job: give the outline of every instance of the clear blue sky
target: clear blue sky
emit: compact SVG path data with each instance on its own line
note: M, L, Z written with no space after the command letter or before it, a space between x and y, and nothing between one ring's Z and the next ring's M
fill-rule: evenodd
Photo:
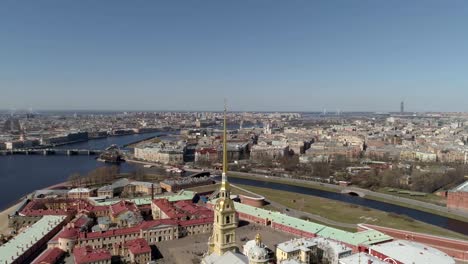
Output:
M405 100L407 111L468 111L468 1L347 0L301 1L253 0L249 1L197 0L178 1L58 0L33 0L27 1L5 0L0 2L0 109L21 108L46 109L118 109L181 110L222 109L223 98L227 97L233 110L321 111L324 107L329 111L397 111L401 100Z

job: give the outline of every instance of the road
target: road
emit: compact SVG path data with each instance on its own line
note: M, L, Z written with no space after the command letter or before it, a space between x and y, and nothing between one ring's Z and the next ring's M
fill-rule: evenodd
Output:
M386 200L381 202L385 202L389 203L394 202L402 206L409 205L418 207L439 212L442 214L448 213L454 215L468 219L468 212L461 210L454 209L450 209L446 207L433 204L421 201L393 195L375 192L369 190L356 187L351 187L349 186L345 187L337 185L318 182L308 180L287 178L274 176L269 176L269 174L267 179L266 175L251 173L247 173L232 171L232 172L245 177L252 177L262 181L276 180L280 180L289 182L294 183L321 186L336 190L337 192L341 192L344 189L354 190L362 193L370 199L370 197L374 197ZM192 172L197 172L208 171L212 172L212 170L190 169L186 170ZM139 162L140 163L157 165L158 164L147 162ZM133 160L130 162L138 162Z
M452 209L445 207L421 201L387 194L375 192L365 189L354 187L345 187L337 185L317 182L312 181L308 180L295 179L272 176L268 176L268 178L265 178L265 175L249 173L233 172L239 175L247 177L252 177L263 181L276 180L280 180L295 183L312 185L321 186L336 190L337 192L341 192L344 189L355 190L355 191L364 193L368 197L375 197L387 200L391 203L391 201L404 205L405 204L419 207L431 210L437 211L444 214L447 213L461 217L468 218L468 212L460 210Z

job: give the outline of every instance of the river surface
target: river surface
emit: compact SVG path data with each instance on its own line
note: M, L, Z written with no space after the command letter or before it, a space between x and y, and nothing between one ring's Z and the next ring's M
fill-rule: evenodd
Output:
M122 148L124 145L136 142L145 139L157 136L165 136L171 134L171 132L156 132L152 133L136 134L129 135L108 137L95 139L90 140L86 141L69 144L58 146L55 148L66 149L89 149L102 150L114 144ZM174 131L172 134L176 134Z
M75 173L86 174L95 168L109 165L95 160L96 156L76 155L72 156L60 155L51 155L47 156L39 155L9 155L7 156L0 156L0 183L1 189L0 210L4 209L25 195L35 190L43 188L66 181L71 174ZM120 146L166 133L160 132L139 134L111 137L89 140L89 141L59 146L63 149L71 148L76 149L104 149L113 144ZM122 163L120 166L120 172L131 172L142 165L127 163ZM153 172L157 172L157 168L147 169Z
M1 189L0 210L12 204L25 195L35 190L47 187L67 180L71 173L86 174L95 168L109 165L95 160L95 156L75 155L77 156L55 155L44 156L40 155L11 155L7 156L0 156L0 183ZM395 205L353 196L291 185L263 181L250 179L230 178L233 183L293 192L336 200L393 213L407 215L417 220L452 230L463 234L468 235L468 223L437 215ZM92 149L103 149L113 144L121 147L127 144L166 133L157 132L157 133L140 134L96 139L84 142L61 146L61 148ZM119 171L124 173L134 171L138 168L143 169L141 165L129 163L122 163ZM165 171L158 168L144 169L148 173L165 173Z
M261 181L261 180L238 178L232 177L228 180L234 184L250 185L248 186L260 187L309 195L321 197L371 208L380 210L385 212L389 212L406 215L419 221L445 228L463 234L468 235L468 222L465 222L437 215L413 209L391 204L350 195L325 191L321 190L298 186L279 183Z

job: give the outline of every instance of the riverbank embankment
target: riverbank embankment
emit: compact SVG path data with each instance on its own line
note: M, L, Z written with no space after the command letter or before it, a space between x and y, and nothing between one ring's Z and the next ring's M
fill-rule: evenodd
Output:
M295 186L299 186L314 189L337 193L341 193L343 189L350 189L361 192L365 194L365 199L373 200L396 205L434 214L455 219L458 220L468 222L468 213L460 210L455 210L433 204L407 198L387 194L379 193L364 189L355 187L345 187L337 185L291 178L285 178L273 176L268 176L257 174L237 172L230 172L229 177L262 180L260 181L282 183Z

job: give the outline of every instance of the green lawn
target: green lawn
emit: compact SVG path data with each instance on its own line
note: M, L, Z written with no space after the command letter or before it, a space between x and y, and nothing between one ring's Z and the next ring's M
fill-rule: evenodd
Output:
M426 193L425 196L413 196L409 194L403 193L398 192L401 191L406 191L406 190L394 188L390 188L384 187L385 188L380 188L376 191L378 192L396 196L417 200L442 206L446 206L446 199L431 193Z
M361 223L365 223L400 229L449 237L467 240L468 237L439 227L416 221L406 216L398 215L377 210L362 207L346 203L318 197L287 192L263 188L239 185L241 187L264 196L269 200L277 202L290 208L318 215L338 222L356 224Z
M220 183L218 183L216 184L209 185L194 187L186 189L188 190L195 191L195 192L200 193L209 192L213 192L218 189L220 188ZM231 194L236 195L240 195L253 196L252 194L239 189L232 185L231 186Z
M340 190L328 187L314 182L308 183L306 182L302 183L293 182L286 179L277 179L267 178L261 179L238 174L235 172L230 172L230 177L239 178L251 179L264 181L269 182L273 182L282 183L290 185L298 186L316 189L332 192L339 193ZM461 216L439 211L426 208L414 205L408 204L409 203L395 201L382 198L371 195L366 195L365 199L370 199L387 203L401 206L418 210L438 215L455 219L462 221L468 221L468 219ZM408 197L404 196L407 198L413 198L407 194ZM389 194L394 194L393 192Z

